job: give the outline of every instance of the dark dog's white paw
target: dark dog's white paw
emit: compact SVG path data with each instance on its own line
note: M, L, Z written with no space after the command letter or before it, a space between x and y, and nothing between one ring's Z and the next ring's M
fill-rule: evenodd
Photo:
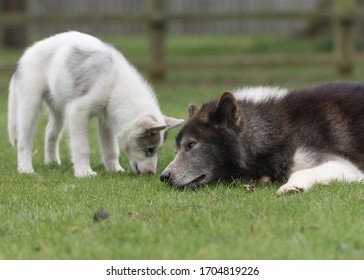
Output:
M306 191L304 187L291 184L285 184L278 189L277 194L280 195L285 195L298 193Z

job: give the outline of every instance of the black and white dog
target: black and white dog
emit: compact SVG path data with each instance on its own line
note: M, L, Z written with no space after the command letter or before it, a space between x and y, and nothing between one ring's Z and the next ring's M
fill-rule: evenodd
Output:
M279 195L309 190L315 184L326 184L333 180L340 180L348 182L364 180L364 83L328 83L309 88L297 90L264 87L242 88L233 93L225 92L220 99L205 103L200 109L193 105L189 106L189 119L176 137L175 143L176 155L174 159L160 176L161 180L178 186L199 185L220 180L229 181L236 179L251 180L268 179L284 183L278 190Z

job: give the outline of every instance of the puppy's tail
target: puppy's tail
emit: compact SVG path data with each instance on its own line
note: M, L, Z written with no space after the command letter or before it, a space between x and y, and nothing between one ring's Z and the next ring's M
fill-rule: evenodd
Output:
M14 76L13 76L10 82L9 90L8 103L8 134L10 142L14 147L16 139L17 131L17 94L15 88Z

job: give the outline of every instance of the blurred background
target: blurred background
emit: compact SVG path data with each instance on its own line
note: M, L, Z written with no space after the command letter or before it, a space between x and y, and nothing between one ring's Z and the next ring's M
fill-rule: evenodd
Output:
M0 91L6 91L9 78L16 62L24 48L33 42L55 33L71 30L77 30L92 34L114 45L154 83L159 85L215 85L231 88L236 86L262 84L298 87L320 82L335 80L361 80L364 75L363 39L364 0L155 0L0 0Z

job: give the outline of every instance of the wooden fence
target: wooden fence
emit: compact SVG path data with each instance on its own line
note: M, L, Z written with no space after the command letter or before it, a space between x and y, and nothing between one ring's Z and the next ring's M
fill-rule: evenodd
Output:
M37 16L32 16L21 12L25 6L26 0L15 0L20 3L20 10L8 9L0 9L0 31L5 37L15 33L24 34L25 27L35 23L48 23L60 25L92 22L93 23L120 23L143 22L148 27L149 55L148 64L143 66L148 70L150 78L155 82L164 80L166 71L173 69L187 69L233 67L284 65L331 65L336 68L338 73L341 77L350 76L353 70L355 53L353 35L356 23L364 18L364 12L357 9L355 0L335 0L332 9L324 10L285 12L275 11L249 11L201 13L202 12L175 13L166 11L166 0L149 0L144 14L134 15L111 16L103 15L86 15L74 17L57 15ZM263 20L300 19L329 19L332 23L334 38L334 51L333 58L313 56L309 59L298 56L290 56L270 57L269 55L262 57L258 60L253 60L249 57L231 62L212 61L208 63L202 63L198 61L185 63L168 63L165 58L165 39L167 35L167 25L174 21L197 21L259 19ZM10 0L0 0L1 4Z

